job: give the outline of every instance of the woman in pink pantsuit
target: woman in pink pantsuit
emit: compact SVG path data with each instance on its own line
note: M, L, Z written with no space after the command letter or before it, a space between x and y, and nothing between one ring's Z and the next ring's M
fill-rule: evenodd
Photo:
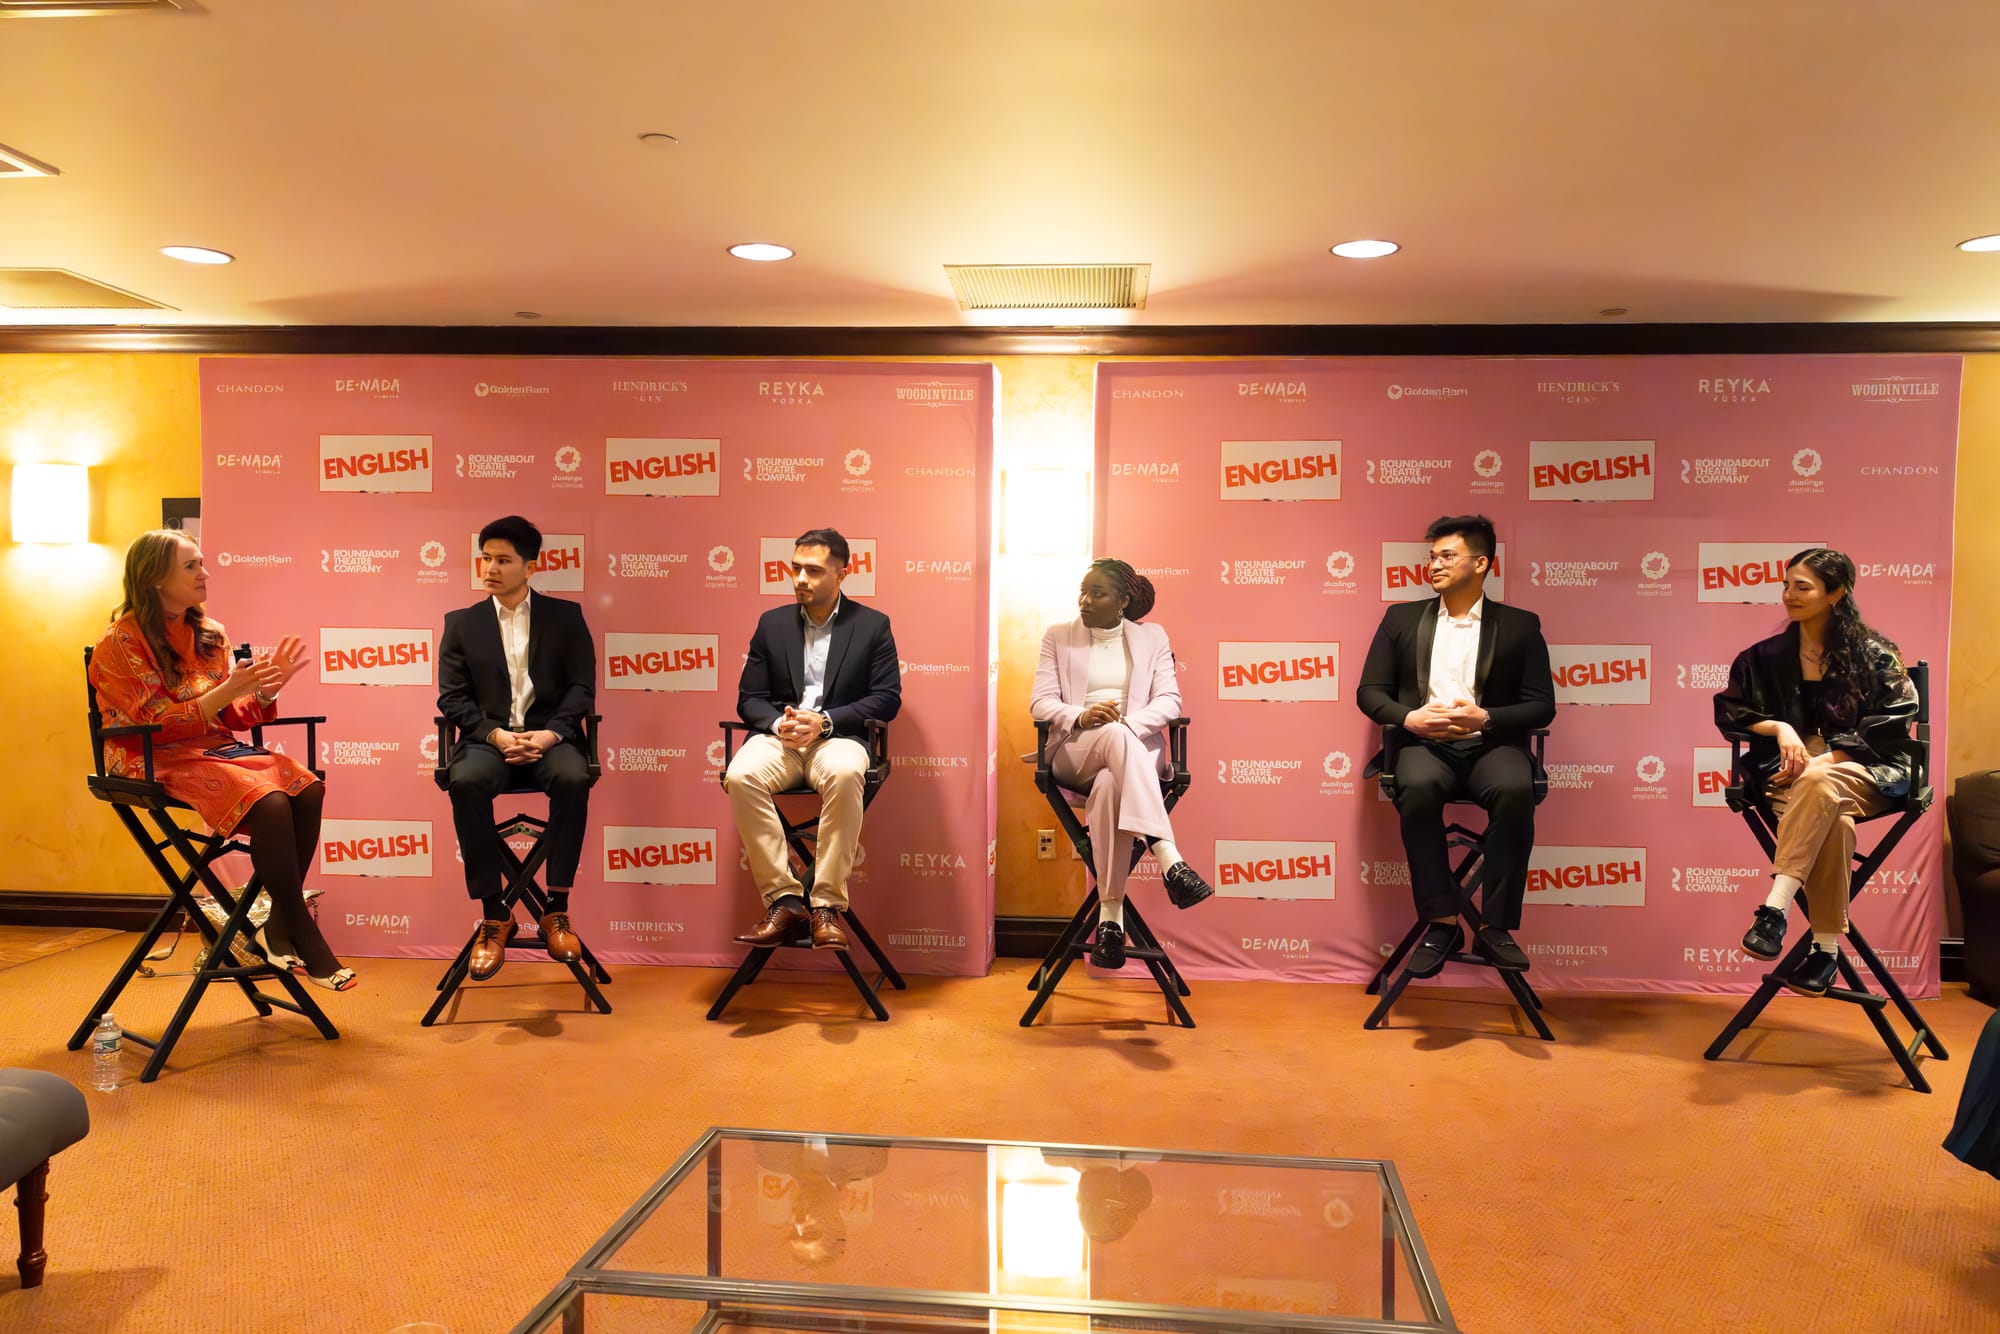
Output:
M1100 918L1090 958L1099 967L1118 968L1124 964L1123 904L1132 837L1144 840L1159 866L1171 902L1185 909L1212 895L1212 889L1178 853L1160 788L1168 725L1179 713L1181 704L1172 650L1165 630L1141 621L1156 601L1152 583L1123 561L1104 557L1093 562L1079 585L1079 619L1045 631L1031 704L1033 718L1052 723L1048 752L1051 771L1062 786L1086 793L1085 809L1100 900Z

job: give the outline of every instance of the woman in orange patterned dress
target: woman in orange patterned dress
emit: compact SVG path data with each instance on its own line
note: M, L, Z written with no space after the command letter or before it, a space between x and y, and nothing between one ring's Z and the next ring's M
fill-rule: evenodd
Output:
M124 568L124 599L91 656L89 675L107 726L158 724L153 740L154 776L170 795L188 803L216 833L246 837L253 863L271 902L271 915L255 939L274 965L305 972L312 983L338 991L354 986L357 975L334 955L305 905L302 882L317 849L325 785L308 769L290 758L241 743L232 732L276 717L276 695L304 665L301 640L287 635L267 657L232 663L222 625L205 615L206 575L201 550L180 532L157 530L140 535L128 550ZM124 777L143 777L142 749L135 739L118 737L105 740L107 770Z

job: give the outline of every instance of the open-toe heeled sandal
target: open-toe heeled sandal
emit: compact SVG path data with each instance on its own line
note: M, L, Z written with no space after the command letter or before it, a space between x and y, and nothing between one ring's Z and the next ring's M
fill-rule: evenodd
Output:
M305 965L302 959L297 956L276 951L268 941L268 924L254 931L253 939L271 965L280 970L294 973L304 971Z
M323 977L307 974L307 980L316 985L337 992L349 990L358 984L358 976L352 967L341 967L331 974Z

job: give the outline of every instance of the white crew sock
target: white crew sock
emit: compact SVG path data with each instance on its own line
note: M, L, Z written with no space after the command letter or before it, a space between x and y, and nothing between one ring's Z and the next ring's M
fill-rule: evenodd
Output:
M1842 933L1814 931L1812 935L1815 949L1838 955L1839 941Z
M1792 903L1796 893L1802 886L1801 879L1787 875L1778 875L1773 878L1772 890L1766 902L1768 906L1783 912L1787 910Z
M1116 900L1100 899L1099 923L1108 924L1118 925L1122 930L1122 914L1123 898Z
M1157 865L1163 874L1173 866L1184 860L1170 839L1160 838L1152 841L1150 847Z

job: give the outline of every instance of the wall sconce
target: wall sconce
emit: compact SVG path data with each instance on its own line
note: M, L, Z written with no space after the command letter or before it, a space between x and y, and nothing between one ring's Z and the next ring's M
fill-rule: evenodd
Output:
M1080 470L1051 468L1018 468L1002 472L1002 554L1029 556L1086 556L1091 550L1093 520L1089 474Z
M57 464L17 464L13 467L11 513L13 542L20 543L77 544L88 542L89 528L88 469L85 465Z

